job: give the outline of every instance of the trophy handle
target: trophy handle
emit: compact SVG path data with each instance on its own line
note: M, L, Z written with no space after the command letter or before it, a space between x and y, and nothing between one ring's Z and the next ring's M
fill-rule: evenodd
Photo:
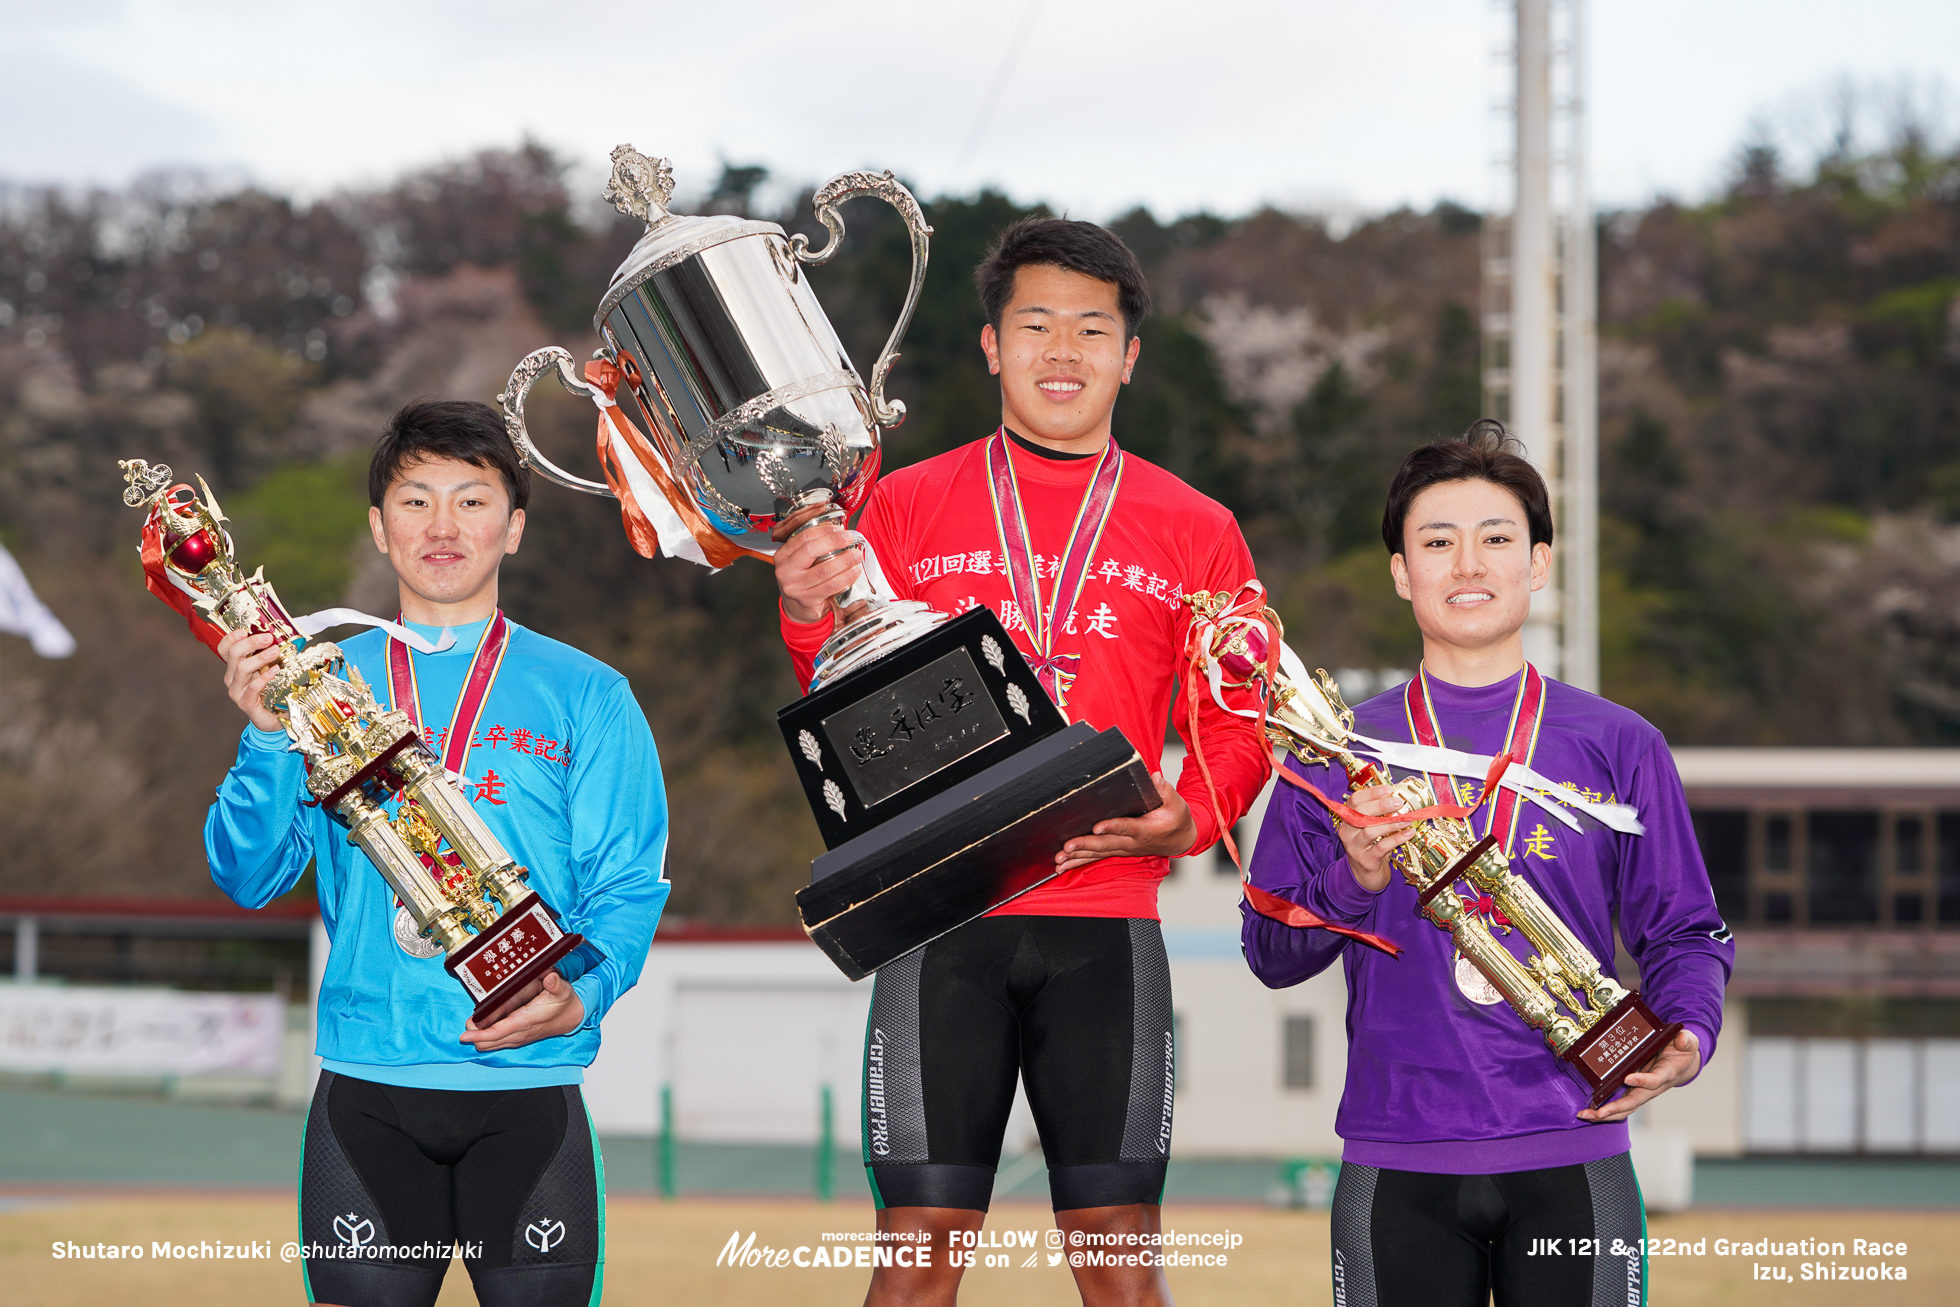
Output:
M823 248L811 252L808 238L801 233L791 236L792 253L799 262L818 267L836 254L844 234L844 222L836 206L852 198L871 196L885 200L898 211L908 228L912 251L912 274L905 303L895 325L872 370L869 394L873 421L882 428L894 428L903 422L907 408L902 401L887 402L882 391L886 375L898 356L897 349L913 314L924 283L928 258L928 237L933 233L915 196L888 170L882 173L849 172L832 179L813 195L814 214L830 234Z
M566 389L591 400L603 409L607 402L603 391L587 382L577 374L573 358L567 350L553 346L539 349L524 357L515 367L504 392L497 396L497 402L501 405L506 433L517 451L520 465L534 468L544 478L567 488L609 498L617 498L607 485L577 477L558 468L537 449L528 434L523 408L525 400L536 383L546 372L553 369Z

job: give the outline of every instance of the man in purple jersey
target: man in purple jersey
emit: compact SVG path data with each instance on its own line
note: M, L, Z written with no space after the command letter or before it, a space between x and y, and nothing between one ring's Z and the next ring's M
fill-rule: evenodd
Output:
M1512 864L1611 974L1615 924L1639 968L1642 996L1660 1018L1684 1029L1613 1101L1591 1111L1588 1093L1455 948L1450 935L1417 915L1416 890L1392 870L1390 854L1410 837L1408 825L1338 826L1318 802L1289 785L1275 791L1250 870L1253 883L1330 920L1382 935L1404 947L1397 958L1324 930L1298 930L1247 910L1241 935L1249 966L1270 987L1294 985L1345 959L1350 1047L1346 1085L1336 1124L1346 1144L1331 1217L1336 1300L1354 1305L1561 1307L1646 1300L1642 1204L1630 1164L1626 1117L1646 1101L1693 1078L1714 1052L1734 947L1715 904L1668 745L1657 730L1626 708L1544 678L1534 742L1520 764L1583 796L1634 807L1645 834L1617 833L1583 810L1566 809L1578 830L1543 809L1550 797L1518 802L1508 848ZM1511 747L1516 716L1533 712L1522 635L1532 596L1550 576L1552 526L1545 484L1498 423L1480 420L1459 440L1427 444L1408 455L1390 488L1382 526L1397 594L1410 601L1425 644L1419 680L1356 707L1355 732L1375 739L1415 743L1414 718L1429 713L1442 747L1491 757ZM1380 816L1398 806L1387 787L1370 787L1349 799L1358 812ZM1330 796L1346 787L1337 768L1286 763ZM1483 903L1496 937L1523 960L1532 946ZM1479 781L1457 778L1458 798L1476 801ZM1494 805L1486 803L1470 818L1481 837Z

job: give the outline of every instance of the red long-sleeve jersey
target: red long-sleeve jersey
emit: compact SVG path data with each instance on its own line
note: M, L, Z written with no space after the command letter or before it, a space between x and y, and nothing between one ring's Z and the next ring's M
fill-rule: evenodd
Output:
M1167 716L1192 746L1180 679L1190 614L1180 596L1200 589L1233 592L1256 574L1242 535L1229 511L1149 462L1126 452L1122 481L1079 599L1060 624L1053 652L1080 656L1080 668L1063 710L1068 719L1121 730L1153 771L1160 769ZM898 595L955 614L984 603L993 608L1024 653L1033 650L1031 635L1014 602L988 494L986 439L887 475L874 490L858 524ZM1190 854L1210 847L1246 810L1270 776L1270 753L1255 723L1220 710L1202 684L1199 725L1217 806L1192 753L1176 785L1198 828ZM1169 870L1165 857L1108 858L1055 878L993 911L1002 914L1156 918L1158 883ZM1052 603L1054 580L1097 459L1053 460L1030 454L1009 441L1043 599ZM782 627L801 684L808 684L815 654L832 631L831 617L806 625L783 616ZM1257 706L1248 696L1230 700L1236 708Z

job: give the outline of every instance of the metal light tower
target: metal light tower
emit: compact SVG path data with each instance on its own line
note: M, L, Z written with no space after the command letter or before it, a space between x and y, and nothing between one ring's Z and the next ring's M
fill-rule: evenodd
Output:
M1569 92L1567 155L1568 193L1563 245L1563 352L1564 518L1558 528L1563 537L1564 615L1563 680L1596 694L1600 688L1598 514L1597 291L1596 230L1589 189L1586 154L1586 0L1570 0L1566 58Z
M1510 215L1485 221L1483 276L1484 407L1517 434L1552 490L1556 529L1555 570L1551 584L1536 595L1525 633L1526 655L1547 673L1587 690L1598 690L1597 451L1595 237L1584 159L1584 0L1514 0L1515 36L1503 52L1512 66L1514 94L1502 107L1513 129L1510 155L1497 160Z

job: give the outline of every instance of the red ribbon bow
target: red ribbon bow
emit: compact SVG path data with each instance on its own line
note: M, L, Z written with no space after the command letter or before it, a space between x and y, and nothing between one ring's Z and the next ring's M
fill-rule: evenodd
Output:
M1494 900L1490 894L1479 894L1464 896L1464 906L1479 916L1488 916L1495 924L1508 928L1513 924L1505 913L1496 907Z

